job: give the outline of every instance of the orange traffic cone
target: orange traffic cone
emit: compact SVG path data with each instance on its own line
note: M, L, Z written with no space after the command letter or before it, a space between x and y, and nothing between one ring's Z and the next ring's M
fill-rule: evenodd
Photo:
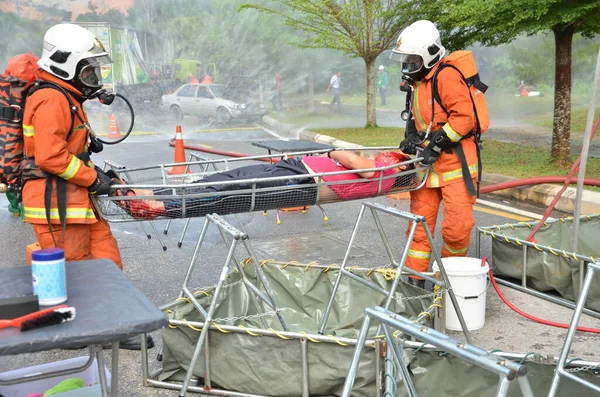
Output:
M182 130L180 125L176 126L175 145L175 156L174 163L185 163L186 159L183 139L182 136ZM169 175L178 175L186 173L186 165L178 165L171 168L168 172ZM188 168L187 173L192 173Z
M117 122L115 114L111 114L109 126L109 131L108 136L109 138L116 139L121 138L121 136Z

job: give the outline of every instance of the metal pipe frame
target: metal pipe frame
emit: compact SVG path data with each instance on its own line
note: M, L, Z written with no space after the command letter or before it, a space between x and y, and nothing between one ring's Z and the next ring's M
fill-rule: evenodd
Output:
M285 331L271 331L259 328L243 328L238 326L226 325L217 326L209 324L208 328L213 331L221 331L246 335L255 335L262 337L283 337L287 340L296 340L300 343L307 342L313 342L319 346L323 343L356 346L358 339L346 338L334 338L317 334L309 334ZM156 380L162 371L157 369L153 374L148 373L148 351L142 340L142 359L146 361L142 363L142 368L145 375L143 382L144 386L180 390L182 384ZM215 389L209 386L209 381L211 376L210 365L210 356L206 354L206 364L205 383L204 387L189 386L188 391L210 395L221 396L256 397L266 397L226 390ZM554 364L558 360L556 357L536 356L529 354L495 351L489 353L501 359L512 360L523 362L537 362L543 364ZM407 340L403 340L404 348L417 349L428 352L440 352L439 348L431 344ZM206 326L206 322L188 322L180 320L170 320L170 326L191 327L201 329ZM569 367L577 367L600 366L600 363L580 360L574 360L569 363ZM366 339L364 347L377 349L377 345L390 342L380 338ZM308 356L303 355L302 368L308 368ZM390 382L389 370L385 370L385 381ZM168 307L181 303L180 301L176 301ZM308 389L303 389L302 394L308 393ZM384 390L389 391L387 384ZM210 346L207 342L205 350ZM390 348L385 351L391 352ZM384 346L379 349L384 350ZM388 396L384 392L384 397Z
M585 269L589 263L593 263L596 259L592 257L562 250L541 244L531 242L503 234L498 234L497 232L514 226L506 224L494 226L483 227L477 228L476 247L476 256L481 258L481 236L483 235L502 240L508 243L521 246L523 251L523 266L520 286L516 284L501 278L496 278L498 283L565 307L574 309L576 305L575 302L538 291L527 286L527 282L528 260L527 255L530 248L533 248L539 251L565 257L565 258L579 261L580 270L579 287L579 293L577 297L581 294ZM600 319L600 313L591 309L583 308L583 313L596 318ZM594 215L582 216L579 218L598 218L600 214ZM521 225L535 225L537 222L522 222ZM559 220L557 219L545 222L551 224Z
M557 393L561 377L569 379L584 386L589 389L600 393L600 386L594 384L588 381L578 377L571 373L565 370L565 366L582 313L582 310L587 299L592 282L597 272L600 272L600 262L596 262L589 264L582 290L577 302L567 333L563 347L560 354L552 381L548 397L554 397Z
M458 318L467 341L471 344L471 337L456 298L452 289L441 259L426 221L425 217L420 216L376 203L362 203L362 205L353 230L329 301L320 326L319 333L324 335L327 322L330 314L343 276L347 276L386 296L384 308L388 309L400 281L401 274L405 272L418 276L440 286L447 291ZM357 276L346 270L347 262L365 212L365 208L369 208L391 264L397 271L392 285L388 292L368 281ZM434 259L438 263L442 280L431 277L425 274L406 267L406 261L411 243L418 225L421 224L425 231L431 246ZM377 212L379 212L412 222L399 264L395 259L391 246L384 231Z
M276 303L268 281L261 268L248 242L248 236L235 228L219 215L214 214L206 216L197 244L180 292L180 298L187 298L201 314L207 323L211 323L221 291L232 265L239 271L250 297L256 300L257 307L264 312L263 302L270 306L275 312L284 330L288 329L280 309ZM225 244L228 248L228 253L215 289L214 296L208 309L204 309L193 293L189 288L190 279L196 265L198 254L203 244L208 228L210 224L216 225ZM241 264L235 256L235 249L241 241L255 266L258 278L263 285L266 293L262 292L253 284L248 279ZM190 385L195 365L207 342L208 334L208 327L204 327L201 332L192 357L190 364L180 391L180 397L185 397Z
M392 345L392 349L397 360L400 364L402 375L410 397L416 397L417 393L411 378L404 364L403 358L389 327L400 330L404 333L433 345L461 359L498 375L500 378L496 396L503 397L507 395L509 385L512 380L521 379L518 383L524 397L534 397L526 377L527 369L524 365L508 360L502 360L485 350L473 345L461 342L444 334L405 318L382 307L366 308L365 315L349 372L345 383L341 397L350 397L352 389L364 347L364 342L368 333L371 319L375 319L383 325L388 343Z

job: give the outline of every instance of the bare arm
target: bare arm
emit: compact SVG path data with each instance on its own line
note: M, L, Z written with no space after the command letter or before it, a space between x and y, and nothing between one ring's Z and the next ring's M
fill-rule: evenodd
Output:
M354 153L349 151L333 151L329 153L330 158L336 160L343 166L349 169L355 170L359 169L376 168L375 160L365 158ZM362 172L358 174L363 178L369 178L373 176L375 172Z

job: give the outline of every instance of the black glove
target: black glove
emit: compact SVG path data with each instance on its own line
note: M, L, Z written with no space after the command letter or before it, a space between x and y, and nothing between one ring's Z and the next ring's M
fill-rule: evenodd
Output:
M89 148L90 153L100 153L103 149L103 144L99 139L95 137L91 137L90 139L90 143Z
M403 153L411 155L416 155L417 151L416 146L410 139L406 138L400 143L399 148Z
M423 158L422 163L426 165L432 164L440 158L442 151L448 151L453 144L453 142L448 138L444 130L439 130L433 134L429 144L423 151L421 155Z
M111 169L105 171L100 168L101 167L95 166L95 170L96 170L98 174L103 174L112 180L113 179L121 180L119 179L121 179L119 175L114 171Z
M97 177L93 184L87 188L91 195L105 195L109 193L111 189L110 190L110 185L115 183L112 178L102 172L98 172Z

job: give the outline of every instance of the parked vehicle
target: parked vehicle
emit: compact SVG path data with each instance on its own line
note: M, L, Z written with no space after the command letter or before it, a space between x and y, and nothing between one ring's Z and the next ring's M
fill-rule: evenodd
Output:
M162 96L162 106L164 110L169 112L176 120L181 120L185 115L201 117L211 117L220 123L226 123L234 119L250 119L262 117L267 111L265 104L243 98L239 95L234 95L225 85L213 84L209 85L205 84L184 84L173 93Z

